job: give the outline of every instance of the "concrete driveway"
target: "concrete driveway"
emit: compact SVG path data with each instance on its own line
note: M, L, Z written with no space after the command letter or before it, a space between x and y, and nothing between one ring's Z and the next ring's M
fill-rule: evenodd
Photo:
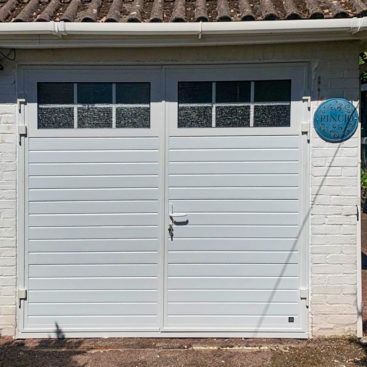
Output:
M150 339L129 338L119 339L115 338L103 339L69 339L65 340L45 339L34 339L25 341L2 338L0 342L0 367L128 367L179 367L183 366L194 367L216 367L220 366L237 367L267 366L278 367L318 367L367 366L367 350L355 339L319 339L307 340L227 339Z

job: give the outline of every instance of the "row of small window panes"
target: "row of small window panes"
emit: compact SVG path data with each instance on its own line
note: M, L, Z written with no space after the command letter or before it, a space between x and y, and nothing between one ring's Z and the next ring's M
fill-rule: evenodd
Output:
M150 128L150 83L142 82L127 83L38 83L38 128L42 129L67 128Z
M178 128L184 128L232 127L289 127L291 119L290 113L291 107L291 80L273 80L269 81L233 81L211 82L178 82Z

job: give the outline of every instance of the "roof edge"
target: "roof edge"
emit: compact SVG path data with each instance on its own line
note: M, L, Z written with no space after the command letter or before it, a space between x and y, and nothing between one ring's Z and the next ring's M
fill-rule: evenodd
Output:
M367 39L367 17L361 18L333 19L291 20L269 21L231 22L164 23L96 23L42 22L0 23L0 47L19 47L34 48L41 47L45 48L70 47L131 47L136 46L141 47L195 45L200 46L213 44L239 44L301 42L341 40L358 40Z

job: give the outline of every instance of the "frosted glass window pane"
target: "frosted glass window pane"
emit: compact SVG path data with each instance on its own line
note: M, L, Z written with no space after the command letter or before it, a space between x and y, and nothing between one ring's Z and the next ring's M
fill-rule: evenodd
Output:
M78 128L112 128L112 107L78 107Z
M150 107L116 107L116 128L150 128Z
M74 128L74 112L73 108L63 107L55 107L51 108L45 107L39 107L38 112L38 129L63 128Z
M216 127L250 127L250 106L216 106Z
M116 83L116 104L150 104L150 83Z
M212 126L212 106L179 106L178 113L178 128L203 128Z
M255 81L255 102L290 102L291 98L291 80L273 80L269 81Z
M38 86L38 104L73 104L73 83L38 83L37 88Z
M245 81L231 81L227 82L216 82L216 103L231 103L240 102L244 103L246 102L250 102L251 94L251 82Z
M77 83L77 98L79 104L112 104L112 83Z
M181 104L185 103L186 104L191 104L212 103L212 82L178 82L178 103Z
M212 82L178 82L178 101L179 105L178 110L178 128L197 128L212 127ZM205 106L205 104L210 104L209 106Z
M255 106L254 111L254 127L290 127L290 105L263 105L261 106Z

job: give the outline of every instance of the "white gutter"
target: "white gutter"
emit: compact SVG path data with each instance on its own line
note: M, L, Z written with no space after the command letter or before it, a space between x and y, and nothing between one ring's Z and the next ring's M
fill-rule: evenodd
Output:
M83 40L88 41L87 46L92 44L109 47L111 43L104 44L107 39L114 40L113 45L126 45L131 46L135 41L139 46L147 42L146 46L163 45L170 45L168 40L172 40L172 45L191 44L195 45L216 44L223 44L281 42L297 42L331 40L348 40L367 39L367 17L363 18L300 20L236 22L209 22L187 23L90 23L46 22L22 22L0 23L0 47L10 41L14 43L14 47L23 43L25 47L61 47L60 45L74 43L79 45ZM24 43L26 39L32 41L28 45ZM181 39L180 43L172 39Z
M76 23L62 22L22 22L0 23L0 35L34 35L49 34L76 35L185 35L195 35L234 34L251 33L249 34L263 33L283 33L295 32L299 33L338 32L344 32L355 34L363 30L367 30L367 17L362 18L332 19L288 20L276 21L206 22L184 23L107 23L78 22Z

